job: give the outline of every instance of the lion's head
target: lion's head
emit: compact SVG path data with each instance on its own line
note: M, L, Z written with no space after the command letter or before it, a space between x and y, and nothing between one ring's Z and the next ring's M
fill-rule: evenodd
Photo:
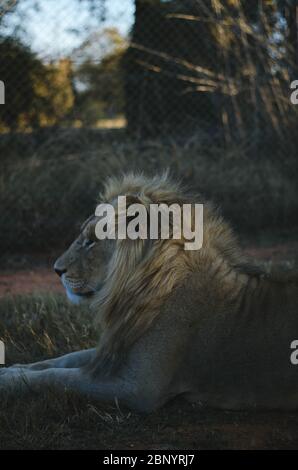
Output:
M82 224L80 234L69 247L56 261L53 268L60 277L69 299L73 303L78 304L84 301L90 301L101 287L106 274L106 271L110 254L109 251L112 248L110 242L104 240L100 241L95 237L95 230L96 218L92 215Z
M117 362L118 357L149 328L160 310L160 305L176 286L180 284L190 273L196 271L197 267L213 260L217 263L223 256L229 265L235 265L241 262L239 249L228 225L224 223L209 204L204 204L204 240L202 249L198 251L185 251L183 237L179 239L133 240L98 240L94 232L99 217L91 216L83 225L80 234L70 247L55 263L55 270L60 276L69 298L73 301L78 302L84 299L92 299L92 304L99 312L99 320L103 331L100 344L99 355L101 359L101 368L105 363L108 367ZM116 207L117 195L126 196L128 203L138 201L147 207L152 203L169 205L176 203L180 205L192 202L202 203L202 199L189 196L170 180L166 174L160 177L148 178L142 175L129 174L119 179L110 178L101 197L101 202L109 203Z
M122 271L122 277L127 277L128 273L132 273L136 266L137 260L141 261L147 247L143 240L127 240L123 241L99 240L95 233L95 226L99 219L96 215L92 215L82 224L80 234L65 252L55 262L54 269L60 277L69 299L74 303L78 304L85 300L92 300L97 292L102 288L104 282L109 278L108 274L116 268L118 279ZM165 202L169 203L186 201L186 197L178 192L178 187L171 182L166 175L157 178L146 178L140 175L127 175L120 179L110 178L105 186L105 190L100 198L100 202L110 203L116 207L117 196L122 195L126 196L128 203L140 202L146 206L153 202L158 203ZM175 249L182 247L176 239Z

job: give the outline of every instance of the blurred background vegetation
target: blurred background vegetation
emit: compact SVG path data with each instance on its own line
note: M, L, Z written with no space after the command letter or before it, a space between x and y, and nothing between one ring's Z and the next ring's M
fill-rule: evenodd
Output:
M297 4L294 0L74 0L1 0L0 5L0 78L5 84L6 104L0 106L0 151L1 155L0 202L2 210L0 240L3 251L28 250L46 250L58 245L63 233L63 242L70 241L76 229L76 223L90 213L105 177L129 169L143 170L152 173L168 167L174 175L219 204L237 229L247 233L273 229L283 233L294 233L298 223L297 107L290 102L290 83L298 77Z

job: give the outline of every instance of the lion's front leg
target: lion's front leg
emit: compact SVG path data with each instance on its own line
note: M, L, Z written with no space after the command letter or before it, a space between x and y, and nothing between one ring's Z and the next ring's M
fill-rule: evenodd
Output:
M83 368L53 368L36 371L22 368L4 368L0 370L0 394L4 393L5 395L14 394L21 395L25 393L42 392L49 388L58 392L71 391L92 399L113 403L117 399L122 403L132 407L136 397L136 391L133 383L120 377L112 377L102 380L94 378Z
M96 348L91 349L83 350L71 353L55 358L28 364L16 364L9 367L12 369L18 368L27 369L34 371L42 370L52 368L75 368L82 367L92 361L96 354Z

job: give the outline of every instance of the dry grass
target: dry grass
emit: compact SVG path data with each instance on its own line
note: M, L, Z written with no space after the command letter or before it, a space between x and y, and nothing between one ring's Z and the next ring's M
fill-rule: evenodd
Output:
M140 415L114 405L108 406L68 393L58 394L49 389L41 395L0 397L0 449L194 449L218 449L291 448L297 448L298 415L293 413L224 412L201 408L178 399L148 416ZM35 295L25 297L5 298L0 301L0 338L6 342L8 363L33 361L94 345L95 332L90 325L90 314L66 303L63 296Z
M260 149L261 158L253 155L251 144L233 145L224 148L214 141L211 146L210 139L203 135L197 135L182 142L157 140L136 142L113 133L71 129L40 136L19 136L0 142L5 165L0 177L0 203L2 210L0 225L0 241L3 252L26 252L34 250L48 251L66 244L72 239L79 223L92 212L98 195L107 176L131 170L142 171L151 174L169 168L172 174L192 189L201 193L220 205L225 215L237 230L257 232L265 228L273 230L292 230L298 219L297 159L289 151L287 160L281 160L278 146L274 155Z
M53 357L79 349L91 347L95 344L96 340L95 332L92 327L92 316L89 310L75 307L66 301L63 294L50 295L41 293L28 296L5 296L0 303L0 336L6 345L7 363L32 362L32 360L41 360L49 357Z

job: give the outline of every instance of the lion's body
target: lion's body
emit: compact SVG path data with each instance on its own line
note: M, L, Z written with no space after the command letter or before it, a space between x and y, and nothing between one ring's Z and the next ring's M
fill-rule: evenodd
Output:
M206 272L192 274L173 293L163 305L153 327L146 332L134 345L120 369L120 373L134 382L136 369L140 375L137 381L143 385L129 405L146 411L161 405L171 397L182 394L190 401L197 401L209 406L230 409L293 409L298 408L298 372L296 367L290 363L291 343L297 337L298 327L298 289L297 284L246 275L237 275L229 280L231 291L239 292L236 297L223 296L221 273L204 270ZM245 277L245 284L241 278L239 287L238 283L241 276Z
M133 409L148 411L156 408L175 396L182 394L188 399L212 406L231 409L259 408L298 409L298 369L290 361L292 340L298 339L298 278L274 278L249 268L229 227L208 204L204 210L204 238L202 250L185 252L182 240L159 240L148 245L142 240L117 241L113 247L103 245L109 254L106 258L107 268L103 271L99 264L100 250L97 245L86 253L81 243L75 242L56 263L56 268L62 276L64 285L75 295L84 295L86 288L94 287L93 308L97 311L103 331L98 350L85 351L37 364L6 369L0 376L0 387L14 384L20 388L25 386L20 376L24 374L32 387L50 384L70 388L102 400L112 401L116 398ZM183 203L190 200L165 178L153 179L130 176L120 181L112 181L106 190L103 200L113 202L118 194L136 198L146 205L152 202ZM81 237L89 238L94 229L92 219L83 229Z

